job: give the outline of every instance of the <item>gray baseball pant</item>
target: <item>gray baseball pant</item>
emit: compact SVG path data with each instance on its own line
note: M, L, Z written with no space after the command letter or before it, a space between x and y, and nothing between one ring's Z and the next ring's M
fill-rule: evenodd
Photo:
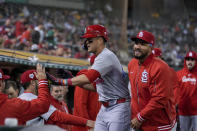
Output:
M96 123L95 122L95 127L94 131L129 131L130 129L131 115L130 110L131 112L130 106L130 102L123 102L125 103L120 103L112 106L110 107L106 107L102 105L100 110L97 116Z

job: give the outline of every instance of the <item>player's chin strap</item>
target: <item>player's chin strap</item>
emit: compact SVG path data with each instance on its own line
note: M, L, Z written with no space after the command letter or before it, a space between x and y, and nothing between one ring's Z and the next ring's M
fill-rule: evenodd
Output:
M56 77L52 75L47 72L46 71L47 79L51 81L53 85L57 85L68 86L72 86L72 83L71 78L67 79L63 79L57 78Z

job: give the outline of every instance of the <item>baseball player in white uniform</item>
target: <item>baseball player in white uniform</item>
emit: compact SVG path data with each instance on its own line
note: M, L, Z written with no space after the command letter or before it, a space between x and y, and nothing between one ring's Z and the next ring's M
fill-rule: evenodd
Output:
M128 82L126 81L125 74L121 65L117 57L113 52L106 48L105 44L108 39L107 32L105 27L101 25L91 25L86 27L85 34L81 37L85 39L84 44L84 48L88 50L88 52L96 54L96 57L94 63L88 71L81 75L68 79L58 79L49 74L48 73L48 78L55 84L79 86L91 90L96 90L99 95L99 100L102 104L101 108L97 116L95 127L94 131L128 131L130 128L131 115L130 114L130 97L128 87ZM96 83L96 86L94 86L90 83Z

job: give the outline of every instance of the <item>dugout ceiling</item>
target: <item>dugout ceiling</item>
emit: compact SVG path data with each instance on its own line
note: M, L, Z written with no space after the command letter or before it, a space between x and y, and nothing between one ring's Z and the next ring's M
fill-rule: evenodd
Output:
M35 66L37 62L41 63L47 68L64 69L76 71L80 71L79 70L88 68L89 64L90 63L86 60L83 60L71 58L66 58L54 56L45 55L43 54L33 53L21 51L12 50L4 49L0 49L0 63L2 68L2 66L6 67L9 66L13 67L24 66Z

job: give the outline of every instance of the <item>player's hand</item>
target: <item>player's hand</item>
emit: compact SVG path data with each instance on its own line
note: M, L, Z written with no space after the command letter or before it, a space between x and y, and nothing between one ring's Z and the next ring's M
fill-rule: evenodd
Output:
M59 81L57 77L56 79L56 77L52 75L47 72L46 73L47 79L50 80L53 85L61 85L57 82Z
M62 79L56 78L56 77L52 75L47 72L46 75L47 75L47 79L50 80L53 85L58 85L67 86L68 84L68 79Z
M34 72L35 75L38 80L45 79L47 79L45 71L45 69L42 65L38 63L36 67L36 72Z
M95 121L89 120L87 120L86 126L90 127L94 127L95 123Z
M134 129L140 129L142 123L139 121L138 120L136 117L132 119L131 122L131 127Z
M94 128L91 128L86 131L94 131Z

